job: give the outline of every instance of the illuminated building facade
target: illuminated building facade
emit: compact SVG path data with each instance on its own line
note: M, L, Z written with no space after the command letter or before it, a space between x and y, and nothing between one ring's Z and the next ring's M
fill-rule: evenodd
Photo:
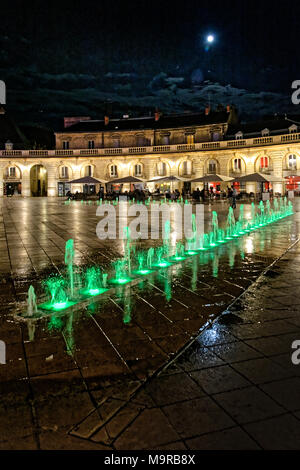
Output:
M156 177L173 175L182 178L180 182L173 184L173 189L202 187L198 184L189 185L188 180L208 174L217 173L233 177L258 172L274 175L280 179L286 178L286 183L281 181L272 184L272 192L283 194L288 187L297 188L300 177L300 124L292 117L276 117L268 121L263 121L239 125L234 107L229 106L212 112L208 107L203 113L164 116L157 112L153 117L110 119L106 117L102 120L92 120L87 117L65 119L65 127L60 131L55 133L57 147L53 150L22 150L20 142L17 147L13 139L0 143L0 196L11 193L26 196L53 196L64 195L70 187L68 181L89 175L103 181L108 182L118 177L133 175L146 181ZM247 183L243 189L248 193L257 191L255 183ZM72 192L87 190L81 185L72 185ZM156 183L147 183L148 189L153 190ZM124 185L123 189L129 189L129 185Z

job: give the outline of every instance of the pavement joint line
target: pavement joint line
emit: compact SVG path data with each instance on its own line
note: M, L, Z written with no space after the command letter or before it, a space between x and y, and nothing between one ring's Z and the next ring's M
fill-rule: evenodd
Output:
M228 306L224 312L217 316L213 321L209 322L209 324L202 332L206 329L210 327L216 321L218 321L221 316L226 314L234 304L238 301L240 297L244 296L250 287L259 284L260 279L262 279L266 272L267 272L282 258L299 242L299 238L289 247L277 258L268 266L267 266L255 281L251 284ZM162 371L168 367L180 357L186 349L187 349L195 342L196 338L194 338L188 345L184 346L183 350L176 354L176 356L170 361L165 364L145 380L141 385L124 404L123 409L135 397L140 390L144 389L147 385L154 377L159 376ZM258 420L254 420L253 422L265 421L266 419L270 419L275 416L279 416L287 414L291 414L291 412L271 397L265 392L260 388L260 384L256 384L250 379L245 376L241 373L237 372L239 374L245 378L249 383L249 387L238 387L233 390L239 390L244 389L255 386L265 395L281 407L284 411L284 413L277 414L271 417ZM261 445L257 442L253 438L242 426L239 422L234 419L218 402L214 400L214 396L218 395L218 393L214 394L209 394L191 377L190 373L191 371L184 371L198 386L205 394L207 396L213 400L236 424L238 427L242 428L251 439L255 441L257 445L261 448ZM114 416L107 420L106 424L116 415L117 415L120 410L117 410ZM227 362L227 365L236 372L234 368L231 364ZM104 422L95 433L91 434L93 435L105 425ZM189 401L189 399L175 402L175 404L180 402ZM174 430L174 428L168 418L164 413L168 421ZM262 357L268 357L259 351L258 352L264 356ZM247 344L239 338L237 339L245 344ZM163 411L163 407L158 408ZM121 433L123 433L126 428L124 428ZM243 360L238 362L244 362ZM283 379L278 379L279 381ZM136 415L135 419L138 417ZM127 427L130 425L128 423ZM116 436L115 440L118 438ZM133 420L130 424L132 424Z
M219 315L212 321L211 321L209 325L204 328L200 334L201 335L204 331L212 326L212 324L219 320L221 316L226 314L226 313L240 298L245 295L249 288L252 287L259 282L260 278L262 278L267 271L291 249L299 242L300 238L297 238L293 244L291 245L277 258L268 266L266 267L256 280L235 299L224 311L224 312ZM194 338L186 345L168 362L159 368L159 369L149 376L133 394L128 401L129 402L135 397L140 390L144 389L149 382L155 377L159 375L163 370L167 368L179 358L196 340L199 335Z

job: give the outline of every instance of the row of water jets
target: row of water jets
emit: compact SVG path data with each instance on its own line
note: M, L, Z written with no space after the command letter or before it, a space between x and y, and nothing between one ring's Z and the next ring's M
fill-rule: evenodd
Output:
M31 285L28 292L27 311L25 316L33 316L46 311L58 311L63 310L87 298L99 295L108 290L111 285L123 285L140 276L146 275L158 269L168 267L202 251L211 250L218 246L292 214L293 210L292 204L285 198L275 199L272 208L269 201L261 201L257 209L254 203L251 204L251 217L246 219L244 213L244 205L240 206L239 216L236 221L233 209L229 208L226 226L224 229L219 227L217 212L212 211L212 230L208 233L198 233L194 213L192 217L192 236L184 242L179 241L172 246L170 234L170 221L165 222L163 244L155 248L151 247L146 250L137 250L137 246L130 240L130 231L128 227L125 228L125 254L123 258L112 262L112 268L115 273L114 277L108 278L108 274L99 266L88 267L84 270L74 269L74 241L71 239L66 242L65 253L65 259L66 271L64 275L53 275L42 282L47 301L38 305L34 289Z

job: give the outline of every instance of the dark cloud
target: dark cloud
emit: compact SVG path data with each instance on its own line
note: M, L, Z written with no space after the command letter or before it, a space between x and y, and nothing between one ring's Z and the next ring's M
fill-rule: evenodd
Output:
M205 2L198 0L163 2L156 0L122 0L80 1L62 0L58 2L30 2L23 0L1 0L0 79L6 80L8 105L17 119L47 122L55 126L66 115L87 114L96 117L103 114L106 100L112 102L115 115L126 110L138 113L147 112L157 106L166 112L196 111L203 108L209 101L212 105L234 103L239 107L244 117L295 110L290 101L290 87L293 80L299 79L300 61L293 45L298 41L299 2L290 0L282 7L282 1L273 0L271 9L266 2L251 0L230 0L225 4L220 0ZM215 34L216 42L208 51L205 47L205 36L209 31Z

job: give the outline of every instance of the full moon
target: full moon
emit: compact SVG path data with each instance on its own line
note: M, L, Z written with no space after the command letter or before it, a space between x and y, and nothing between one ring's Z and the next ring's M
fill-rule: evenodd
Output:
M214 40L214 36L212 35L208 35L207 37L207 41L208 43L212 43Z

